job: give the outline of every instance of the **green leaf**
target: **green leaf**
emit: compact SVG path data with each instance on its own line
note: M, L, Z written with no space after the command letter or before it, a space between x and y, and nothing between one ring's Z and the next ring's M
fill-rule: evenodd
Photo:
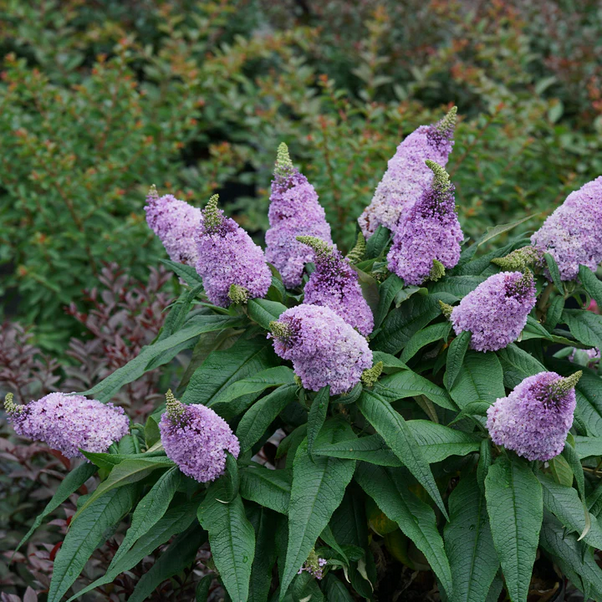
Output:
M481 246L490 240L505 232L509 231L513 229L519 225L539 215L538 213L527 216L516 221L505 224L501 224L496 226L487 228L486 233L476 242L477 246Z
M207 602L209 595L210 591L210 587L215 577L213 573L209 573L204 576L198 583L195 593L195 602Z
M196 271L195 267L178 263L170 260L160 259L161 264L162 263L172 270L176 275L184 280L189 286L194 287L202 283L202 279Z
M502 366L495 354L470 351L466 354L455 383L450 392L451 397L462 410L470 403L478 401L486 401L493 404L497 398L505 397Z
M234 383L216 397L206 404L227 420L232 418L246 409L258 395L269 388L290 384L294 384L294 373L292 369L286 366L279 366L263 370L254 375L240 380Z
M145 535L141 536L128 553L116 562L114 558L105 574L70 598L68 602L72 601L97 587L113 582L118 575L136 566L140 561L169 540L175 535L184 531L192 524L196 517L198 501L180 504L169 509L165 514Z
M223 483L216 481L210 488L205 499L198 508L197 517L202 527L208 531L213 559L228 593L235 602L244 602L248 601L249 584L255 552L255 533L251 524L247 519L241 497L237 495L230 503L222 503L226 493Z
M328 602L354 602L354 599L342 581L336 577L333 573L329 573L324 580L325 589Z
M493 543L487 512L484 492L480 488L474 476L466 476L461 478L459 483L449 497L450 519L444 530L445 546L454 579L454 588L452 602L482 602L486 598L500 565Z
M452 326L450 322L445 322L428 326L414 334L407 343L402 353L401 358L403 362L407 362L424 347L436 341L443 339L447 340Z
M374 390L390 402L409 397L414 397L423 395L441 407L452 410L457 410L446 391L425 378L408 369L394 374L383 377L375 386Z
M396 467L402 466L402 463L392 451L386 447L385 443L379 435L371 435L369 436L352 439L330 445L325 445L314 449L314 455L321 456L365 461L369 463L381 466Z
M575 436L575 448L580 460L589 457L597 457L602 456L602 437Z
M308 453L312 456L314 443L326 419L330 398L330 385L320 389L312 403L309 413L307 427L307 445Z
M599 307L602 307L602 283L595 274L587 267L583 265L579 265L579 279L588 294L595 300Z
M265 508L256 508L247 513L256 535L256 550L251 573L248 602L263 602L269 599L269 593L272 580L272 569L277 557L275 541L276 533L275 525L278 517Z
M277 321L281 314L287 309L286 306L281 303L274 301L270 301L266 299L252 299L248 301L247 306L249 317L254 321L265 329L269 331L269 326L272 321Z
M52 578L48 595L48 602L59 602L78 577L93 552L104 540L106 534L110 533L110 529L118 524L134 503L138 487L133 485L112 490L89 506L81 514L78 520L72 523L54 562Z
M172 335L181 328L194 300L203 289L202 283L186 290L171 306L170 311L160 331L156 341L160 341Z
M592 590L591 595L594 599L602 599L602 572L595 559L591 549L586 547L583 543L579 542L577 534L567 534L562 524L551 513L546 513L540 536L540 545L548 554L552 555L553 559L561 569L577 585L583 579ZM573 575L577 576L576 580Z
M380 302L379 293L379 287L377 281L369 274L361 270L358 266L352 265L352 269L358 274L358 281L364 298L373 314L377 311Z
M534 563L543 516L543 502L541 485L526 462L516 459L509 460L501 455L490 469L485 480L487 506L494 543L501 563L508 591L513 602L526 602Z
M466 353L470 344L471 334L469 331L462 331L452 342L449 347L447 356L446 365L447 367L444 379L446 390L451 390L462 367Z
M482 437L477 434L467 433L425 420L412 420L406 422L415 440L418 444L422 453L429 463L439 462L452 455L463 456L479 450Z
M203 315L192 317L181 330L166 338L151 345L144 347L138 355L124 366L118 369L109 376L89 390L82 394L93 395L100 401L105 402L110 400L119 390L124 385L133 382L146 372L148 364L155 358L169 350L177 349L180 344L195 338L204 333L223 329L240 324L240 319L227 316L208 316ZM174 357L164 356L165 361L169 361Z
M520 339L524 341L535 338L544 339L551 341L554 340L552 335L536 320L532 316L528 316L526 325L523 331L522 331Z
M146 423L144 430L145 442L147 448L150 448L154 445L161 440L160 432L157 421L151 416L149 416Z
M444 293L437 293L426 296L414 295L397 309L390 312L384 321L380 332L373 341L373 349L389 353L396 354L403 349L413 335L426 326L434 319L441 315L440 300L446 303L453 303L457 297Z
M565 290L557 264L553 256L548 253L545 253L544 256L548 270L557 289L561 294L564 294Z
M563 450L562 455L567 461L573 473L581 499L585 502L586 497L585 494L585 484L583 468L578 455L575 449L567 439Z
M556 328L561 319L565 304L565 298L561 295L556 295L552 300L546 312L545 320L545 324L547 328L552 329Z
M513 342L505 348L496 352L501 363L504 375L504 384L509 388L514 388L527 377L537 374L546 370L545 366L538 361L538 360L515 344Z
M173 462L157 462L156 459L150 458L146 460L141 459L127 460L114 467L106 480L100 483L98 487L78 510L72 521L72 524L77 522L87 508L91 505L98 499L114 489L118 488L138 482L144 479L154 471L160 469L166 469L174 466Z
M390 233L388 229L381 225L379 225L374 232L368 239L366 243L366 250L364 254L364 259L372 259L380 257L383 253L390 239Z
M462 297L466 296L486 280L486 276L476 275L464 275L460 276L449 276L431 285L430 290L431 293L448 293L456 297Z
M194 562L199 549L207 539L207 534L195 524L185 532L180 534L161 555L148 571L144 573L136 585L132 595L128 598L128 602L143 602L153 593L160 584L171 577L180 573Z
M356 462L334 458L309 457L306 439L297 449L293 467L293 479L290 498L288 542L285 565L281 581L280 599L282 600L294 577L307 558L317 539L328 524L333 513L342 501L345 490L353 475ZM350 429L345 423L326 423L318 438L319 444L343 441L352 436Z
M393 368L396 372L400 370L405 370L409 369L407 365L401 360L395 356L390 354L379 351L373 351L373 363L375 364L382 361L384 369Z
M128 453L123 453L111 454L113 453L88 452L82 451L83 455L99 468L110 471L116 466L126 461L133 460L144 460L159 464L164 464L168 467L173 466L173 462L165 456L163 448L142 454Z
M288 514L291 486L291 475L289 470L285 469L271 470L257 464L253 463L248 466L240 469L240 492L242 497L284 515Z
M379 286L379 292L380 296L379 300L379 304L374 316L374 323L375 329L381 325L387 314L395 297L404 286L403 282L396 274L392 274Z
M549 460L550 472L557 483L566 486L572 486L574 479L574 475L567 461L561 454Z
M258 337L248 340L240 339L227 350L219 350L211 352L200 367L193 374L186 390L180 399L184 403L191 403L207 405L217 398L233 383L273 366L277 365L278 361L273 352L270 343L262 337Z
M86 482L92 476L98 471L96 466L86 462L82 464L67 474L58 487L55 493L42 512L38 515L30 529L17 546L13 553L16 553L38 528L42 523L45 517L52 513L56 509Z
M236 435L240 442L241 453L252 448L261 438L271 423L275 420L285 407L296 400L296 396L297 384L289 384L280 387L258 401L245 413L238 426L236 431Z
M447 512L427 460L421 452L411 431L403 417L395 411L389 402L375 392L365 390L357 403L358 409L399 459L425 489L447 518Z
M561 320L567 324L571 333L577 340L586 345L594 347L602 347L602 316L583 310L576 310L564 309Z
M432 508L416 496L409 488L407 474L401 469L383 468L360 463L357 469L355 479L364 490L376 503L382 512L391 520L395 521L404 534L411 539L425 556L448 595L452 593L452 577L448 560L444 550L443 541L438 531L435 514Z
M591 515L587 516L584 504L579 498L577 491L573 487L559 484L547 475L539 474L538 478L542 486L544 507L551 512L572 532L576 532L579 537L587 530L583 540L594 548L602 549L602 529L598 523L596 517Z

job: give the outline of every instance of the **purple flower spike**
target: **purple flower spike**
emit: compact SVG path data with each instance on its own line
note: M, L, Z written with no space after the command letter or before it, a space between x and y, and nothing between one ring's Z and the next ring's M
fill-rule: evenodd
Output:
M300 236L296 239L313 249L316 269L311 275L304 289L304 303L326 307L331 309L363 335L368 336L374 328L374 320L372 312L362 294L358 274L353 268L350 263L334 246L314 237L306 236Z
M366 339L329 308L303 304L285 311L278 320L270 325L276 353L284 359L291 360L295 371L305 389L317 391L329 384L333 395L349 391L359 382L364 371L372 367L372 352L369 348Z
M301 574L304 570L319 580L323 579L324 573L324 568L327 564L327 560L318 556L314 549L312 550L308 558L304 564L299 570L297 574Z
M233 220L225 217L222 210L217 208L218 195L213 195L203 211L203 220L195 234L198 256L196 270L203 280L205 291L211 303L227 308L232 302L240 303L252 298L264 297L271 283L271 272L265 260L263 250L253 242L250 236Z
M536 292L531 271L524 274L517 272L504 272L493 275L462 299L461 303L451 311L451 322L457 335L466 330L472 332L470 348L480 351L494 351L504 348L518 338L526 324L528 315L536 304Z
M567 281L577 279L580 264L595 271L602 258L602 175L569 195L563 204L548 217L541 228L532 236L531 241L534 247L542 253L548 253L556 260L562 280ZM551 281L551 277L546 269L546 275Z
M279 147L272 185L272 193L270 199L269 217L270 227L266 233L266 257L279 271L287 288L293 288L300 285L305 264L312 260L312 251L296 240L296 236L305 234L316 237L328 243L332 243L330 227L326 220L324 210L319 203L315 190L305 177L292 165L286 144L282 143Z
M433 161L427 160L426 164L435 176L420 197L407 211L405 219L401 219L394 231L394 239L387 258L389 269L403 279L406 285L421 285L428 280L437 280L443 276L446 269L451 269L458 263L461 251L460 246L463 236L455 211L454 188L445 169Z
M443 119L435 124L420 127L407 137L398 147L395 155L388 163L388 168L377 188L370 204L364 211L358 221L365 237L369 238L380 224L392 231L400 223L400 219L429 186L433 178L433 173L425 164L426 159L434 161L440 165L445 166L453 146L453 137L457 116L457 110L454 106Z
M172 195L158 196L156 188L152 186L149 191L145 208L148 225L159 238L166 250L171 260L176 262L194 266L197 260L197 251L194 236L195 231L202 220L201 210L192 206L185 202L177 199Z
M547 461L561 453L564 447L566 438L573 421L573 415L576 404L576 397L574 388L582 374L578 372L567 378L563 378L553 372L542 372L525 379L506 397L498 399L488 410L487 427L494 442L516 452L530 461L536 460Z
M236 459L240 451L239 441L225 421L212 410L202 405L185 405L177 400L169 390L166 395L167 411L163 415L159 424L162 444L168 457L177 464L182 473L202 483L215 480L224 473L226 464L226 452L231 453Z
M68 458L82 457L80 449L89 452L106 452L112 443L117 442L129 432L129 420L122 408L88 399L81 395L72 395L56 392L25 405L14 405L12 394L8 394L5 401L5 409L16 433L20 436L36 441L42 441Z

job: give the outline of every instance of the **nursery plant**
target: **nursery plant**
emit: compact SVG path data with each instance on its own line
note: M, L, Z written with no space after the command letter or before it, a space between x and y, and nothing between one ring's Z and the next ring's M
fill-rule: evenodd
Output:
M602 575L597 556L602 544L600 466L602 455L602 385L596 364L602 339L602 317L591 309L602 302L602 285L595 273L602 256L602 176L573 192L531 237L510 237L516 223L494 226L475 241L465 238L456 212L453 183L445 168L453 146L455 108L437 123L419 128L400 144L359 223L357 244L345 257L337 247L314 186L294 167L285 144L279 147L272 183L265 252L211 197L202 211L152 187L147 198L146 219L169 253L168 265L184 285L155 340L128 363L85 392L54 394L20 405L8 394L5 406L15 431L79 460L31 531L97 472L101 482L95 490L78 498L78 509L57 555L47 601L74 600L96 588L103 589L157 548L170 544L139 582L129 602L144 601L159 585L190 567L200 546L208 542L213 556L197 586L196 599L208 600L216 579L235 602L392 600L411 592L420 600L497 601L503 589L512 602L525 602L530 594L559 599L569 582L590 598L602 601ZM132 424L123 409L112 405L119 390L190 349L190 364L145 424ZM121 543L105 575L81 591L70 589L96 547L115 535Z

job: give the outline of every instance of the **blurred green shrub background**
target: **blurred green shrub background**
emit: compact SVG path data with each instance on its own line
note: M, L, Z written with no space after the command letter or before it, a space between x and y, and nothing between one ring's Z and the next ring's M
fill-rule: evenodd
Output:
M598 0L492 0L279 0L103 0L0 0L0 293L6 316L36 326L36 342L45 349L61 351L79 326L63 307L96 285L103 262L116 262L139 279L148 278L148 267L165 254L146 226L143 207L149 184L201 206L215 190L242 225L260 240L266 225L270 178L278 142L287 142L294 160L315 185L341 247L349 247L355 237L355 220L371 196L399 142L418 125L436 120L449 105L457 104L461 118L449 167L456 186L460 220L467 235L478 236L486 227L536 213L523 229L532 229L573 190L602 173L602 9Z

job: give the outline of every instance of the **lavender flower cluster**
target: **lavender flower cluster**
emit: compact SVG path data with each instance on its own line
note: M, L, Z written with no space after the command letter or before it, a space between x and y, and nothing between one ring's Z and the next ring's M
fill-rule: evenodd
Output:
M129 420L122 408L88 399L81 395L70 395L58 392L47 395L26 405L15 405L12 401L12 395L8 394L5 405L9 420L18 435L36 441L42 441L68 458L82 457L80 450L91 452L106 452L112 443L117 442L129 432Z
M284 359L291 360L295 371L305 389L317 391L329 384L333 395L347 392L359 383L364 370L371 368L373 356L366 340L330 308L303 304L285 311L276 322L272 322L271 327L275 352Z
M431 160L427 160L426 165L434 174L432 181L411 207L405 211L405 219L401 219L395 228L393 242L387 258L389 269L403 279L406 285L421 285L428 280L436 280L444 276L444 270L453 268L459 261L461 249L460 244L463 239L462 231L455 211L454 188L445 169Z
M302 235L315 237L332 244L330 227L326 220L324 210L318 202L318 196L314 188L292 163L286 146L283 142L278 150L268 214L270 226L266 233L266 258L279 270L286 288L293 288L300 285L305 264L312 260L312 251L297 240L297 236Z
M562 205L549 216L542 226L531 238L531 243L538 251L552 255L557 263L562 280L574 280L578 276L580 264L594 270L602 260L602 175L569 195Z
M299 570L297 574L300 574L305 571L307 572L319 580L323 579L324 573L324 568L327 564L327 560L318 556L314 549L313 549L308 558L304 564Z
M196 265L196 270L202 278L207 297L215 305L226 307L234 300L230 297L231 286L237 287L242 294L242 300L265 296L271 283L271 272L265 261L263 250L253 242L249 234L233 220L225 217L222 210L217 208L217 194L211 198L203 212L203 219L195 233L198 257Z
M224 473L226 464L226 451L237 458L240 451L239 442L227 423L211 409L201 405L185 405L175 399L170 390L167 395L167 410L163 415L159 424L162 444L168 457L175 462L184 474L202 483L215 480Z
M578 372L565 379L553 372L542 372L525 379L506 397L498 399L488 410L487 427L494 442L516 452L530 461L537 460L545 461L549 460L562 452L568 432L572 425L576 402L575 387L582 373Z
M194 237L195 230L202 221L202 214L200 209L196 208L185 202L177 199L172 195L166 195L159 197L156 189L153 185L148 194L145 208L147 222L152 231L158 236L172 261L188 265L195 266L198 259L198 255Z
M445 167L452 149L457 110L454 106L440 122L426 126L421 126L406 138L398 147L395 155L388 163L388 168L377 188L372 201L359 218L358 222L365 237L369 238L380 224L393 231L401 224L402 216L411 208L414 203L431 184L433 177L432 171L426 165L425 160L431 160Z
M301 236L296 239L313 249L313 258L316 269L311 275L304 289L304 304L316 305L330 308L339 316L363 335L368 336L374 328L374 318L371 310L362 294L358 274L347 259L332 245L328 244L317 238L306 236Z
M457 335L464 331L471 331L471 348L478 351L495 351L503 348L518 338L526 324L528 315L536 304L536 290L531 272L503 272L491 276L474 290L464 297L458 306L451 311L451 320L454 330Z

